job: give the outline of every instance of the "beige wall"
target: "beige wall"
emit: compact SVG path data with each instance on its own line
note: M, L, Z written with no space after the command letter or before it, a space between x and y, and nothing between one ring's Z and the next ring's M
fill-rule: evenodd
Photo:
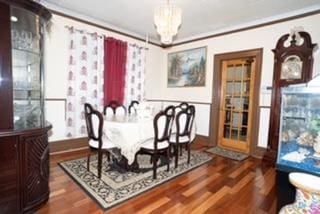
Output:
M273 62L273 54L271 49L275 48L277 40L283 35L290 32L290 29L299 26L303 26L304 30L310 33L314 43L320 44L320 30L319 26L320 20L320 14L285 22L227 35L199 41L179 46L164 50L162 61L163 64L161 72L157 73L155 71L152 80L147 80L156 82L161 81L161 88L147 88L148 91L160 99L167 100L181 100L193 102L201 102L208 103L209 108L202 108L196 111L201 113L197 115L198 133L204 135L209 136L210 112L210 106L212 98L212 87L214 60L214 55L217 54L259 48L263 48L263 58L261 82L261 87L272 85ZM167 72L166 68L167 62L167 54L169 53L203 46L207 46L207 78L205 87L185 88L168 88L166 80L167 78ZM262 109L260 116L260 122L259 142L259 146L266 147L267 137L266 133L268 129L269 113L269 109ZM261 90L260 98L259 102L260 106L270 106L271 97L269 91ZM320 59L319 51L314 52L314 73L320 73Z
M97 32L98 34L102 34L106 36L111 36L128 42L137 44L148 48L146 59L146 67L147 71L153 71L151 72L147 72L146 77L148 79L152 79L153 72L156 73L160 73L162 64L159 58L162 58L162 48L152 45L127 37L79 22L66 18L60 16L54 15L52 19L52 24L51 33L47 36L46 41L45 66L46 75L45 75L46 105L46 119L53 124L52 136L49 139L49 141L55 141L65 139L65 105L63 101L53 99L66 99L67 76L68 44L67 46L68 37L68 33L65 27L66 25L73 26L77 29L85 30L88 32ZM160 87L160 82L147 82L146 88ZM155 97L153 90L151 93L146 92L148 97Z

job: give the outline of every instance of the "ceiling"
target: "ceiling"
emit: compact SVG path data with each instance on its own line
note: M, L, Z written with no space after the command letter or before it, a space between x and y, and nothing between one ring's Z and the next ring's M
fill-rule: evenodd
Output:
M313 11L320 10L320 0L171 0L182 9L182 24L177 35L174 39L174 43L188 40L224 31L241 28L276 20ZM103 25L144 39L148 36L149 40L160 43L158 36L153 23L153 12L155 8L165 1L161 0L67 0L41 0L42 3L50 9L69 14L80 18L98 22Z

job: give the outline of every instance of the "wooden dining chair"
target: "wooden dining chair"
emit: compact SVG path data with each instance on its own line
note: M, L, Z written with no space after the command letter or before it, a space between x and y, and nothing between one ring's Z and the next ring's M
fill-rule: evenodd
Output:
M141 148L137 154L147 154L151 155L153 164L153 179L157 179L157 162L159 158L160 155L165 155L167 159L167 171L169 171L170 160L169 141L169 126L173 119L173 115L169 114L164 111L160 111L155 117L153 122L154 128L154 138L148 140L142 144Z
M182 146L185 144L188 152L188 158L187 162L189 165L190 161L190 154L191 136L191 132L194 121L195 113L195 108L193 105L189 105L187 109L184 109L177 113L175 119L176 132L171 134L170 136L169 143L170 141L170 146L173 146L174 150L175 162L175 169L178 165L178 161L179 147L182 154Z
M139 105L139 102L135 100L131 101L131 102L128 108L128 112L129 114L136 113L138 105Z
M166 114L167 115L168 115L172 117L172 120L170 121L169 128L169 136L171 135L172 129L174 122L174 118L176 113L175 106L171 105L170 105L166 107L164 111Z
M96 151L98 152L98 177L101 178L101 173L103 156L104 150L107 154L108 158L109 161L110 159L110 154L109 150L115 147L112 142L107 139L103 134L103 117L101 113L93 108L89 103L85 103L84 105L85 111L85 118L87 129L88 136L89 140L89 145L91 152ZM89 152L87 159L87 170L90 171L90 156L91 154Z

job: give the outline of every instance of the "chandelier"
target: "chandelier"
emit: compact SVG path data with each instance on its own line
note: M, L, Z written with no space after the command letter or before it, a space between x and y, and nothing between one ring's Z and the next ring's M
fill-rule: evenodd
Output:
M155 9L154 14L154 23L156 27L158 33L161 37L161 43L165 44L169 44L172 43L172 38L177 34L178 30L179 27L181 23L182 11L180 8L174 5L169 3L169 0L167 0L166 4L162 5Z

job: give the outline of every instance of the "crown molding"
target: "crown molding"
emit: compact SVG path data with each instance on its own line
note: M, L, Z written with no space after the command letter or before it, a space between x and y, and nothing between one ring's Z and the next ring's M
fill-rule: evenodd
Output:
M172 45L164 46L161 47L167 48L181 45L198 41L226 35L243 31L251 30L252 29L264 27L270 25L276 24L293 20L303 18L309 16L315 15L320 13L320 5L315 7L306 8L299 10L294 11L276 16L271 17L264 19L257 20L253 22L249 22L242 25L235 26L230 28L226 28L221 30L194 36L195 37L190 37L182 40L178 40L174 43Z
M139 41L146 42L146 38L142 37L142 36L133 32L128 31L100 20L96 18L90 17L79 13L59 6L54 4L49 3L45 1L41 3L45 6L45 7L49 9L52 14L60 16L67 18L86 24L106 30L115 33L134 39L135 39ZM151 42L149 39L148 44L154 45L162 48L162 44L156 42L151 40Z

